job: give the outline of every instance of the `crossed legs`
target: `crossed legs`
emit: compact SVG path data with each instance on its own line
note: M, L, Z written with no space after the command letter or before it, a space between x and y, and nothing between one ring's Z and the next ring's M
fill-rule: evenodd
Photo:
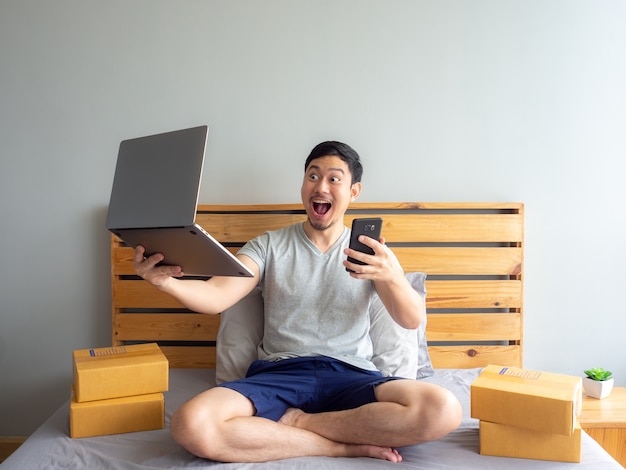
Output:
M364 456L399 462L401 457L395 448L438 439L457 428L461 420L461 407L457 399L449 391L432 384L409 380L394 380L376 386L376 402L349 410L311 414L295 409L288 410L278 422L254 416L255 410L251 401L236 391L220 387L210 389L189 400L172 416L171 429L173 437L180 445L199 457L226 462L258 462L304 456L356 457Z

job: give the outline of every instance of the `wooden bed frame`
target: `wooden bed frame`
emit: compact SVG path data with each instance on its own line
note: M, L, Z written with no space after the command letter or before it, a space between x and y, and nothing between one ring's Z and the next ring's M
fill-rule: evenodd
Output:
M348 227L354 217L379 216L384 220L382 234L406 270L427 272L427 306L428 312L427 335L433 366L437 368L463 368L482 367L490 363L522 367L523 293L523 203L356 203L350 206L344 221ZM113 346L140 342L158 342L171 363L169 367L215 367L215 344L220 317L193 313L185 309L171 297L162 293L135 275L132 262L132 250L113 235L111 241ZM196 221L234 253L247 241L268 230L274 230L306 219L301 204L275 204L271 205L199 205Z

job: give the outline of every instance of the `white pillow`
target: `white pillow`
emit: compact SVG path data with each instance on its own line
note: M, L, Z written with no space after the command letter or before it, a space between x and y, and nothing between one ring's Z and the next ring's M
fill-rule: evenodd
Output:
M262 340L264 325L263 299L260 289L256 289L232 307L222 313L217 338L216 380L218 384L243 378L252 362L258 358L258 347ZM417 330L406 330L395 323L388 314L377 295L375 295L370 311L371 326L370 331L374 351L372 361L383 374L411 378L422 378L434 374L428 352L425 331L426 320ZM427 275L421 273L407 273L407 277L415 289L425 297L424 281Z
M244 378L251 363L258 359L257 349L263 337L264 321L263 299L260 288L257 288L232 307L222 313L217 337L216 352L216 380L218 384Z
M370 308L370 334L373 346L373 353L372 362L384 376L394 376L420 379L434 374L428 350L425 332L426 324L426 316L418 329L409 330L403 328L394 321L388 313L377 294L376 293ZM425 300L426 295L425 284L426 274L418 272L412 272L405 275L413 287Z

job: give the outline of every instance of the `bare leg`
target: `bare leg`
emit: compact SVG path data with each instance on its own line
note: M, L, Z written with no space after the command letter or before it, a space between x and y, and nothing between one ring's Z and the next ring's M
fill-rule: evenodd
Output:
M304 456L321 455L335 457L344 456L348 457L365 456L397 462L402 460L397 451L385 446L347 444L329 439L310 431L289 426L266 419L254 417L254 407L249 400L237 392L226 388L217 387L208 390L191 399L174 414L171 421L171 431L174 438L179 444L195 455L214 460L228 462L257 462Z
M377 402L349 410L325 413L309 414L296 409L289 409L281 419L281 423L301 429L305 429L335 441L384 446L400 447L438 439L457 428L460 424L462 412L460 404L454 395L445 389L428 383L409 380L396 380L379 385L376 390Z

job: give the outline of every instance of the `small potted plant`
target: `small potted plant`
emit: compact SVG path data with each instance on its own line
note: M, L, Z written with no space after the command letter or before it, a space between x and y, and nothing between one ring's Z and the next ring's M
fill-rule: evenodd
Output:
M613 387L614 380L611 372L602 368L592 368L583 371L587 375L583 379L583 387L586 395L599 399L603 399L610 395Z

